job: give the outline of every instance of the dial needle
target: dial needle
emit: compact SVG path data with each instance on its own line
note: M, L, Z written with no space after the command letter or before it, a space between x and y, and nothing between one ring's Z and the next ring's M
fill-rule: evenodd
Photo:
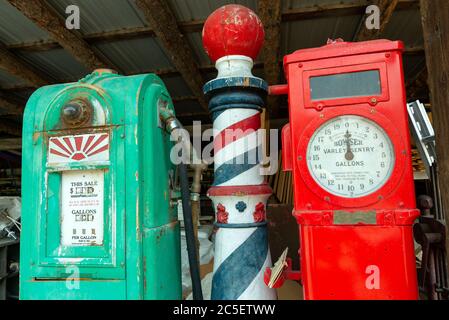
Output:
M349 161L354 159L354 155L352 151L351 152L350 139L351 135L347 129L345 136L344 134L345 139L347 148L346 147L345 159Z

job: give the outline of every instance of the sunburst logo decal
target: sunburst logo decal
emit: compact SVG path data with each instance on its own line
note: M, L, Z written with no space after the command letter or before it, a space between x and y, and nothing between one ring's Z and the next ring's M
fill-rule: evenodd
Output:
M52 137L49 141L49 163L64 163L71 162L94 161L105 161L109 160L109 134L105 133L99 134L91 134L72 136Z

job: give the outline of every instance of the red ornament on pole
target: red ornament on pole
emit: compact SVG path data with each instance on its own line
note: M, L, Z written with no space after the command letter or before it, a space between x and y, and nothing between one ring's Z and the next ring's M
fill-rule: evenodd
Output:
M224 56L235 55L241 55L249 57L254 60L260 51L264 41L264 30L262 22L256 14L251 10L243 6L231 4L233 5L226 5L214 11L205 22L202 34L205 51L213 62Z

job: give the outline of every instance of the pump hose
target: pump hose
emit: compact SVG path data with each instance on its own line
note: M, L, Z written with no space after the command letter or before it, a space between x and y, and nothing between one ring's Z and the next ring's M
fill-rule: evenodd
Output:
M196 246L196 242L194 236L194 232L192 214L192 210L190 204L190 194L188 178L187 171L187 167L185 163L180 163L178 167L179 167L179 172L181 188L182 205L186 238L187 247L189 262L190 272L192 283L193 300L203 300L203 296L202 292L200 275L199 268L199 262L197 254Z
M199 268L199 259L196 247L196 242L194 234L194 230L192 212L192 208L190 202L190 191L186 164L182 162L178 165L180 180L182 204L187 247L191 280L192 282L192 292L194 300L203 300L203 298ZM166 108L159 108L159 114L160 118L165 124L166 131L170 134L176 129L182 129L182 125L174 115L172 111ZM191 147L192 153L195 156L194 148L190 145L190 141L186 141L181 138L180 142L184 142L185 146Z

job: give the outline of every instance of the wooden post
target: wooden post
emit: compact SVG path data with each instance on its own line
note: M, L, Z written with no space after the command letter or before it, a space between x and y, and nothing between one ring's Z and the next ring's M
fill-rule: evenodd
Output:
M428 79L432 109L432 115L436 138L436 145L438 169L438 177L440 189L442 197L442 208L445 215L446 223L449 222L449 150L448 146L449 142L449 38L449 1L445 0L421 0L420 5L425 47L427 69L429 78ZM446 249L449 249L449 229L446 229Z
M259 0L258 5L258 13L265 29L265 41L262 56L263 57L265 78L269 85L274 85L279 84L280 78L280 65L279 63L282 58L280 57L281 37L281 17L282 5L280 0ZM267 99L267 104L266 108L268 112L266 116L266 120L269 121L269 115L277 116L279 112L279 99L275 96L269 96Z

